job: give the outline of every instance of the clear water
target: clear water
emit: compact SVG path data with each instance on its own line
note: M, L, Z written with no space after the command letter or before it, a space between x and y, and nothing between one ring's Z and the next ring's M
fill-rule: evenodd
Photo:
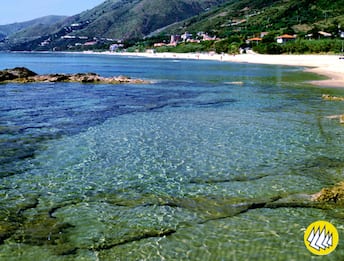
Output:
M73 54L2 54L0 58L1 69L19 66L25 66L39 73L61 73L96 72L103 76L124 75L152 80L153 84L137 85L101 85L69 83L1 84L0 90L0 260L309 260L318 259L307 251L303 243L303 231L311 223L322 218L337 226L341 238L344 234L343 209L323 209L295 206L274 208L264 207L263 203L297 194L314 193L344 179L343 126L325 116L343 113L344 103L321 101L321 94L344 95L344 90L312 87L304 82L317 76L301 72L301 68L224 63L208 61L172 60ZM343 260L344 250L341 242L336 251L325 259L331 260Z

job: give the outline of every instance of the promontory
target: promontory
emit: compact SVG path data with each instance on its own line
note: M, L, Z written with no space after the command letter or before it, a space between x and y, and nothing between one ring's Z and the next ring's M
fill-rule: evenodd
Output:
M144 80L138 79L133 79L129 77L125 76L107 77L103 77L97 74L93 73L62 74L44 74L40 75L24 67L15 67L17 68L0 70L0 83L9 83L13 82L18 83L46 82L73 82L86 83L109 84L140 84L147 83L149 82Z

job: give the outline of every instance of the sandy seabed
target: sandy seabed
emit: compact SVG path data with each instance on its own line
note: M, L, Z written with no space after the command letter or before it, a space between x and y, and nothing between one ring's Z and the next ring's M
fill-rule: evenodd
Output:
M274 55L246 54L236 55L205 53L124 53L115 53L105 52L104 54L114 55L133 56L155 58L187 59L206 60L214 60L226 62L233 62L257 64L281 65L292 66L297 66L306 67L305 71L316 73L327 77L329 79L318 81L312 81L311 83L315 85L330 87L344 87L344 57L339 55Z

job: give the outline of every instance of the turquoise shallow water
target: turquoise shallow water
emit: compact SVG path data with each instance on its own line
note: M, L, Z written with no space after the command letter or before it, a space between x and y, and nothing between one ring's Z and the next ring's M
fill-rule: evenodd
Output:
M39 73L64 72L95 72L105 76L122 74L153 80L153 84L139 85L45 84L0 84L0 196L0 259L9 260L251 260L307 260L318 259L307 251L303 243L303 232L311 222L321 219L331 221L343 236L343 209L320 209L298 204L270 208L266 203L297 194L314 193L344 179L343 126L325 116L343 113L344 104L322 101L321 94L344 95L344 90L311 87L303 82L316 76L300 72L300 68L235 64L205 61L160 60L141 58L62 54L0 54L1 67L26 66ZM343 246L341 242L336 251L326 258L330 260L341 260L344 254Z

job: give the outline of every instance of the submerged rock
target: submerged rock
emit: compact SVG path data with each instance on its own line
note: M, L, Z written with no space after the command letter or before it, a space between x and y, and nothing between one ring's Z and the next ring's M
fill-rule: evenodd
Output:
M0 245L4 243L4 239L5 240L10 237L13 233L15 233L18 228L17 227L18 224L14 222L10 222L0 221Z
M344 97L334 96L332 96L328 94L323 94L322 97L323 100L330 101L344 101ZM339 118L339 122L342 124L344 124L344 114L340 115L334 115L327 117L331 119Z
M32 245L52 245L65 244L68 240L65 232L70 228L74 228L71 224L58 222L58 220L51 218L44 213L40 214L41 215L36 215L32 218L25 220L21 226L21 227L13 236L16 242L19 242Z
M18 67L13 69L7 69L0 71L0 83L2 82L6 83L11 82L27 83L36 82L73 82L88 83L111 84L118 84L122 83L139 84L146 83L148 82L140 79L132 79L126 76L108 77L101 77L100 75L93 73L64 74L53 74L39 75L26 68L22 67Z

